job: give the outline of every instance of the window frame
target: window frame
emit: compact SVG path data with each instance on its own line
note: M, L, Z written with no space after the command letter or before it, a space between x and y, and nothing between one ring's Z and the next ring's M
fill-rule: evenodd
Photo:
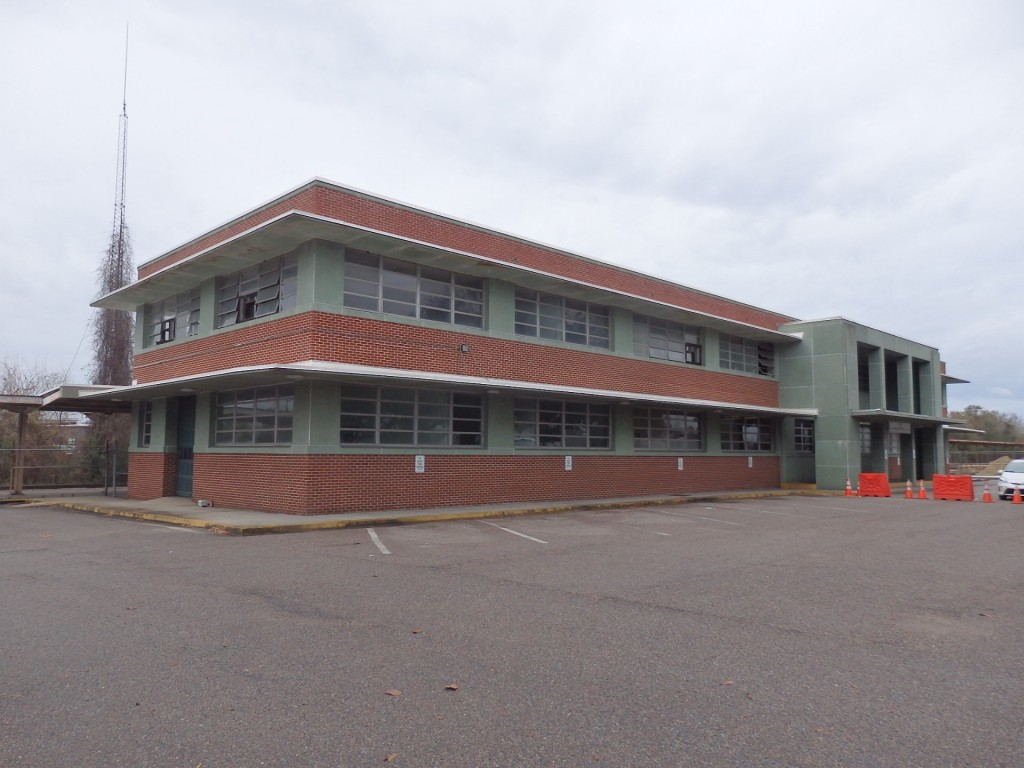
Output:
M554 341L597 349L611 350L611 312L609 306L592 303L522 287L516 285L514 293L514 331L517 336L536 338L547 341Z
M776 346L773 342L758 341L727 333L720 333L719 338L719 367L724 370L730 370L753 374L766 377L776 377Z
M145 328L144 347L158 346L178 339L177 330L183 326L185 330L183 338L198 336L201 311L201 294L199 286L147 305L144 310Z
M634 449L646 451L704 451L706 447L705 428L705 415L701 412L676 410L665 408L642 406L633 406ZM691 422L696 424L696 440L687 433L681 438L672 439L671 434L673 427L668 423L667 419L682 419L684 431L688 432ZM661 438L655 436L658 431L665 432ZM656 426L660 418L662 427Z
M610 404L588 401L535 397L524 397L514 399L513 424L514 445L516 449L583 450L611 450L614 446L612 409Z
M479 449L485 447L486 425L485 397L480 393L419 387L399 387L371 384L342 384L339 402L339 443L342 447ZM357 435L371 438L366 440L351 439Z
M214 447L258 447L291 446L294 436L295 393L293 384L281 384L222 391L214 394L212 412L213 416L212 443ZM247 435L252 439L238 439ZM268 434L272 435L271 439L266 439ZM273 402L273 408L267 407Z
M411 319L424 320L479 330L484 330L486 317L485 282L483 278L383 256L366 251L346 249L343 262L344 280L342 303L345 308Z
M720 426L720 447L723 452L766 453L775 452L775 427L774 422L770 417L756 416L722 416Z
M143 448L151 447L152 439L153 415L153 401L143 401L139 404L137 446Z
M633 331L633 352L635 356L700 366L704 366L704 335L703 328L640 314L634 314ZM651 342L661 342L660 346ZM665 354L655 354L661 351Z
M295 308L297 302L298 280L298 259L296 254L292 253L269 259L218 279L216 289L216 329L226 328L284 312Z
M800 455L813 455L815 452L815 419L795 418L793 424L794 452Z

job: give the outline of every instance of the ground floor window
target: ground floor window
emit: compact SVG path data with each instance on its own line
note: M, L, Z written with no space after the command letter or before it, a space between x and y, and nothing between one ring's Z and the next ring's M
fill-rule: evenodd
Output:
M609 448L611 444L611 411L609 405L581 402L528 398L516 398L514 405L515 446L520 447L561 448Z
M281 385L217 393L215 400L214 444L219 446L258 445L286 445L292 442L294 399L293 386Z
M344 445L364 444L402 446L481 446L483 442L483 405L481 395L449 391L365 385L342 385L340 442Z
M633 412L634 420L634 447L639 450L702 450L704 446L703 425L700 414L656 408L636 407Z
M813 419L796 419L794 422L794 448L796 453L805 454L813 454L815 447L815 435L814 431L815 423Z
M724 451L752 451L765 452L774 450L774 431L771 419L763 417L723 417L721 424L721 446Z
M859 428L860 446L862 455L870 455L872 451L871 426L870 424L860 424Z
M148 447L151 445L153 416L153 404L151 400L140 403L139 410L138 433L138 443L139 447Z

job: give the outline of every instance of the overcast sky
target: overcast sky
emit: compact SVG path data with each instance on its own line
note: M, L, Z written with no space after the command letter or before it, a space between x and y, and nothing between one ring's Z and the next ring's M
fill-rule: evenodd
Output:
M96 269L111 233L126 22L129 26L127 214L138 265L316 176L805 319L840 315L939 348L951 374L973 382L950 387L951 409L969 404L1024 415L1024 4L1016 0L774 0L504 0L86 1L0 0L0 355L85 380L92 355L86 331L97 289Z

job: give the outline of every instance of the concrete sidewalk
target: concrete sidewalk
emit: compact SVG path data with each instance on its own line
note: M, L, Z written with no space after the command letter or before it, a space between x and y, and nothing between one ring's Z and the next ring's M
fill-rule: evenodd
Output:
M170 497L141 501L101 495L58 495L42 491L16 498L0 498L2 505L59 507L113 517L120 517L185 527L207 529L213 532L235 535L250 535L299 532L365 526L379 526L468 519L547 514L576 510L677 504L796 495L838 495L834 492L819 491L766 489L768 490L681 495L596 499L555 502L516 503L422 509L412 509L305 516L237 509L201 507L187 498Z

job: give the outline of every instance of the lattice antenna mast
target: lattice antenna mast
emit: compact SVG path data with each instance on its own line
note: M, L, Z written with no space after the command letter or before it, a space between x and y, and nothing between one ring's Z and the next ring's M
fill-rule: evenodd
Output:
M124 84L118 135L114 220L109 246L98 270L100 294L105 295L118 290L129 284L133 277L132 243L126 216L127 102L128 30L126 25ZM127 385L131 382L133 336L134 324L130 313L123 310L101 309L93 322L94 357L93 380L96 384Z
M116 255L116 271L119 276L125 273L126 243L127 238L125 212L126 172L127 150L127 110L126 105L127 83L128 53L128 29L126 24L125 61L124 66L122 112L119 118L119 126L117 156L117 164L115 182L115 204L112 239ZM110 286L110 291L124 286L122 285Z

